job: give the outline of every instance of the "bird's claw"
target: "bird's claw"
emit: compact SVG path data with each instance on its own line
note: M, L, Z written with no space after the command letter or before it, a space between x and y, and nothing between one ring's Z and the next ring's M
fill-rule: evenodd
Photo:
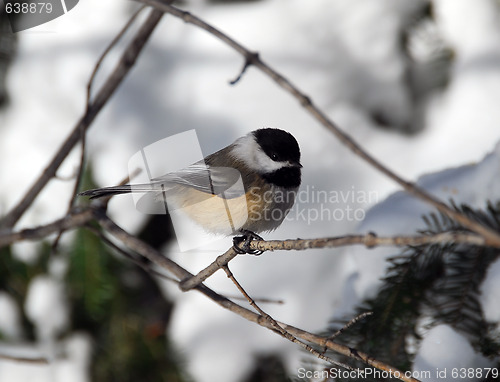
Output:
M263 238L251 231L245 230L241 230L242 236L235 236L233 239L233 249L239 254L250 254L258 256L264 252L259 250L249 248L250 244L254 239L259 241L264 239ZM244 244L240 246L241 242Z

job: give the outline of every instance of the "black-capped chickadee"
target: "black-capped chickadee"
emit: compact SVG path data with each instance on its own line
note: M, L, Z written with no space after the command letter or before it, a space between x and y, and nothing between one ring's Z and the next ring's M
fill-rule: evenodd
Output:
M133 192L153 194L157 201L166 201L170 208L179 209L208 232L227 235L233 235L239 232L244 234L245 246L248 252L248 241L260 237L254 233L274 230L281 224L292 207L301 181L300 149L296 139L288 132L273 128L263 128L249 133L228 146L183 169L153 179L147 184L134 184L88 190L79 194L96 198Z

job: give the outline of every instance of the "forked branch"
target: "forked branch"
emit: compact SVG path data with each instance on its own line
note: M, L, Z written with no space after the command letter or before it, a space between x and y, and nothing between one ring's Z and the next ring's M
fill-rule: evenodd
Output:
M280 322L273 322L266 316L251 311L218 294L203 284L199 284L194 289L200 292L224 308L266 328L276 331L275 323L291 336L321 347L325 347L338 353L357 360L361 361L365 364L387 372L399 379L403 381L414 382L418 382L418 380L408 376L403 372L362 352L344 345L339 344L329 338L320 336ZM129 234L118 226L102 212L96 212L96 217L101 227L125 245L130 249L143 256L175 276L179 280L184 280L195 276L171 260L167 258L150 246L134 236Z

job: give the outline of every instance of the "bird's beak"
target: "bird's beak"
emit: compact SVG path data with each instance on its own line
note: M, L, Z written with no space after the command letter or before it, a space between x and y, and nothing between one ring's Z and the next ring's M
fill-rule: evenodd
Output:
M300 168L304 167L298 162L289 162L289 166L291 167Z

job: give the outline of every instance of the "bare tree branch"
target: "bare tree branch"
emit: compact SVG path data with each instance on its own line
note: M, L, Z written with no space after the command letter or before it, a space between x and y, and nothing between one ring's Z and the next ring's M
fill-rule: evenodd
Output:
M266 319L274 330L276 332L286 339L298 345L318 358L337 366L345 368L349 370L356 370L350 366L334 360L317 351L309 345L301 341L287 331L273 318L266 312L261 309L257 304L254 299L250 296L236 279L230 270L227 264L222 267L228 277L235 285L240 292L257 312Z
M399 176L365 151L358 143L345 133L314 104L310 97L306 95L287 79L261 60L258 54L249 50L225 34L194 15L168 4L167 0L136 0L142 3L150 5L159 10L179 18L208 32L241 54L245 60L243 71L251 65L259 69L270 77L281 87L288 92L317 120L325 127L329 129L344 145L379 171L399 184L409 193L428 203L466 227L484 237L487 245L500 245L500 237L499 233L471 219L465 215L453 209L423 189ZM232 82L237 82L238 78Z
M91 207L86 209L74 211L66 217L44 226L32 229L27 229L5 235L0 235L0 246L9 244L18 240L28 240L40 239L58 231L62 228L66 230L87 224L94 217L105 230L135 252L145 257L171 274L178 280L196 280L195 276L145 243L124 231L107 217L102 208ZM393 373L393 375L403 375L403 373L363 353L337 343L327 338L319 336L283 323L278 325L293 336L317 345L322 346L349 357L362 361L371 366ZM196 289L221 306L251 321L268 328L277 330L269 323L269 319L259 314L254 313L238 305L208 288L204 284L200 283L188 289ZM350 241L359 244L363 242L362 238L356 236L347 240L341 238L302 240L297 240L297 245L303 249L316 247L311 244L304 246L303 242L317 242L318 248L327 243L336 243L340 245L348 245ZM225 266L232 256L230 249L220 259L217 265L210 268L211 272ZM273 242L279 247L281 243L288 242L286 246L280 249L290 249L290 245L294 245L292 240L281 242ZM258 248L263 248L267 242L256 241L250 244ZM398 242L398 240L383 240L386 238L374 238L384 242ZM410 381L417 380L405 377L401 380ZM468 239L465 235L463 241L469 243ZM438 239L431 236L430 241ZM410 242L415 238L406 240ZM422 243L418 240L414 242Z
M436 244L448 244L453 243L480 246L487 246L485 239L477 234L465 232L444 232L430 235L420 235L379 237L372 233L361 235L349 235L337 237L281 240L255 240L249 243L250 249L262 251L319 249L324 248L333 248L354 245L363 245L369 248L381 246L393 246L397 247ZM80 227L92 220L92 209L105 208L110 197L93 202L90 208L82 208L76 207L64 217L46 225L14 231L6 231L0 232L0 248L18 241L27 240L39 240L59 231ZM180 286L183 291L187 291L205 280L228 263L238 255L232 246L223 254L219 256L208 266L197 274L196 279L188 279L181 281ZM497 244L490 247L500 248Z
M446 232L430 235L401 236L387 237L379 237L372 233L364 235L350 235L338 237L311 239L281 240L267 241L252 241L249 248L263 251L286 250L302 250L316 248L331 248L352 245L363 245L369 248L380 246L394 246L398 247L405 246L415 246L432 244L459 243L482 246L487 246L486 239L474 233L456 232ZM500 245L490 245L499 249Z
M173 282L179 285L178 280L154 269L150 264L138 260L136 256L131 253L112 241L102 232L96 228L88 224L84 227L93 233L97 236L107 245L114 250L121 254L133 263L152 275L165 280ZM252 298L257 302L265 303L270 304L284 304L283 300L276 299L262 298ZM226 294L224 294L225 297L232 300L247 300L241 296L233 296Z
M45 186L56 174L57 170L67 156L82 137L82 133L88 129L95 118L121 83L130 70L134 65L139 55L162 16L162 12L152 10L140 29L124 51L116 67L92 101L87 107L85 113L78 122L70 135L61 146L52 160L22 199L0 222L0 228L9 228L13 227L32 203L40 192Z
M100 69L103 62L106 57L110 52L118 43L122 39L125 34L131 27L137 18L140 14L144 10L146 6L142 6L137 10L122 28L118 34L116 35L103 52L96 63L93 71L87 84L87 97L86 99L88 108L91 104L92 90L93 90L95 78ZM156 20L156 16L155 18L152 20Z
M150 264L145 262L139 261L138 257L123 248L108 238L103 232L89 224L84 227L96 235L104 243L111 248L123 256L134 264L142 269L146 272L161 279L177 283L179 282L176 279L154 269Z
M95 212L96 218L101 226L110 234L119 240L135 252L145 257L157 265L171 273L180 280L187 279L194 276L192 274L171 260L167 258L150 246L139 239L129 234L118 226L100 210ZM370 366L389 372L398 379L410 382L418 382L418 380L407 376L401 371L386 364L362 352L344 345L339 344L329 339L277 321L277 324L293 336L317 345L324 347L351 358L361 361ZM222 307L235 313L250 321L272 330L277 330L266 317L251 311L218 294L203 284L199 284L194 288Z
M181 281L179 285L180 289L185 292L193 288L202 283L213 274L218 270L222 268L227 265L230 261L238 255L232 246L230 249L223 254L217 257L215 261L210 264L210 265L201 271L194 277L190 277Z
M0 248L11 244L18 241L27 240L40 240L54 233L58 233L58 239L62 232L71 229L85 226L94 218L94 214L93 210L98 209L106 210L109 201L111 196L98 199L92 202L91 206L88 208L75 207L67 212L66 216L51 223L45 225L32 228L23 229L19 231L7 230L0 230ZM123 179L119 186L128 183L129 179L137 175L141 171L136 169L130 176Z
M472 245L486 245L486 239L473 233L457 232L446 232L431 235L379 237L372 233L364 235L351 235L338 237L307 239L262 241L258 240L250 242L250 249L261 251L290 250L300 250L326 248L333 248L351 245L363 245L368 248L372 248L378 246L415 246L429 244L462 243ZM201 271L196 276L181 281L180 286L181 290L186 291L191 289L204 281L213 274L231 261L237 254L232 247L228 251L221 255L212 263Z
M40 240L52 234L60 232L62 230L68 230L74 228L80 227L94 219L93 211L89 208L81 209L76 208L64 217L53 222L45 225L32 228L23 229L19 231L0 231L0 248L19 241L28 240Z

